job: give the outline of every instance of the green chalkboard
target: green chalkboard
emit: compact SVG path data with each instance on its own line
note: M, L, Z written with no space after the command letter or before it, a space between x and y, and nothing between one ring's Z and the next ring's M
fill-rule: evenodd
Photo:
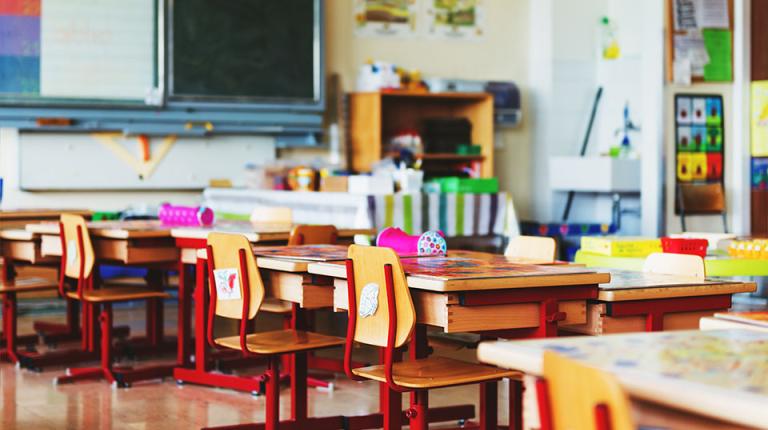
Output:
M169 33L169 67L168 74L169 94L170 100L237 101L260 103L316 103L320 97L320 63L319 0L177 0L170 2Z

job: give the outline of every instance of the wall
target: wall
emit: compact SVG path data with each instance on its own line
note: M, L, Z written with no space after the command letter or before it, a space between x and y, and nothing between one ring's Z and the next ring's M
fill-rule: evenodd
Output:
M485 0L486 33L483 39L475 41L436 40L420 37L411 39L401 38L371 38L357 37L354 33L353 2L346 0L326 0L326 23L327 69L329 73L339 73L345 91L353 91L358 67L369 59L388 61L408 69L419 69L426 78L432 76L461 79L494 80L515 81L523 90L523 124L518 128L497 133L497 150L495 162L495 172L499 177L502 188L512 193L519 216L523 218L530 216L535 193L530 181L532 175L530 129L533 119L529 114L528 103L530 95L527 90L529 43L529 7L540 0ZM317 151L301 151L310 154L317 155Z

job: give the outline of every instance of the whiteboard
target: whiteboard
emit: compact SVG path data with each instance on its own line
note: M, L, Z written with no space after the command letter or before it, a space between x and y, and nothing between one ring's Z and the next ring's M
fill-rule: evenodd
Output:
M40 95L46 97L112 99L144 99L151 92L155 82L155 15L154 0L42 0L41 16Z
M65 190L199 190L205 188L211 179L231 179L235 185L244 183L244 165L249 162L265 163L275 160L275 141L272 137L258 136L179 137L151 174L142 179L136 169L100 138L93 134L27 132L19 134L19 185L25 191ZM112 140L137 160L142 160L139 141L134 137L117 137ZM154 156L159 155L164 138L151 138L149 153Z

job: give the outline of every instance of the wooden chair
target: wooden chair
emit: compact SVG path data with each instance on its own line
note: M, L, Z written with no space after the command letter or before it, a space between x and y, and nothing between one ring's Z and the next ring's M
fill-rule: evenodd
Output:
M111 288L96 288L94 280L96 264L96 257L85 219L78 215L62 214L60 220L60 232L62 251L59 290L61 296L81 302L83 312L83 349L94 350L96 329L94 317L100 308L99 322L101 334L100 351L101 367L91 368L67 369L66 375L55 378L54 383L59 384L92 379L105 379L119 387L126 387L136 380L159 378L171 373L172 368L168 366L155 366L142 369L113 368L113 320L112 303L143 300L148 302L152 300L157 301L170 297L166 293L143 286L123 286ZM72 279L77 283L74 290L68 289L66 284Z
M636 427L632 419L629 398L612 375L591 367L579 363L571 359L550 351L545 351L543 359L543 379L537 380L537 392L541 424L541 430L563 429L600 430L635 430Z
M331 225L297 225L291 230L287 245L331 244L336 244L338 237L338 232L335 226Z
M550 237L521 236L511 238L504 255L510 257L536 261L544 263L554 263L556 259L556 249L557 245L555 240Z
M29 346L37 342L37 335L19 337L17 330L17 294L58 289L55 281L34 277L18 279L11 260L4 258L0 276L0 296L2 296L2 332L1 336L4 343L5 349L0 355L0 357L14 363L20 362L17 353L17 347L21 342Z
M207 340L211 346L241 351L244 357L259 357L267 359L267 370L265 374L266 417L265 422L267 429L276 429L279 425L279 413L280 357L287 354L292 356L294 375L292 386L294 428L307 428L313 419L307 418L307 352L344 345L344 339L290 328L266 332L248 333L249 323L257 314L264 300L265 288L250 244L245 236L221 233L211 233L208 237L208 267L211 302L209 307ZM240 320L239 335L213 338L215 316ZM227 297L222 296L227 291Z
M349 319L345 352L345 371L350 378L356 380L374 380L385 384L390 393L412 392L412 405L407 414L410 418L410 429L428 429L428 390L459 385L482 384L481 411L481 429L496 428L496 382L504 378L519 377L519 372L503 370L484 365L465 362L442 357L432 357L395 363L398 350L410 340L415 327L416 317L413 302L399 258L393 250L388 248L351 245L346 264L348 285ZM352 353L354 342L384 348L385 364L352 368ZM400 428L400 405L387 402L391 410L385 412L384 429ZM493 407L486 407L486 399ZM418 345L410 345L415 350Z
M677 200L681 223L683 231L687 231L686 220L686 215L719 215L722 217L724 232L728 232L726 200L723 184L718 182L709 184L690 184L682 183L678 185Z
M292 213L292 209L287 207L271 207L266 206L255 208L251 213L250 218L250 222L254 223L275 224L292 224L293 220Z
M694 255L663 253L655 253L648 256L644 263L643 272L659 274L682 276L704 280L706 276L704 260L700 256Z

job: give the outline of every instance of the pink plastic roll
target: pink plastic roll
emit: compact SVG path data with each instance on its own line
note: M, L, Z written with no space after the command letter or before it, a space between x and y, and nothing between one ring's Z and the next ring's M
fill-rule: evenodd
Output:
M161 206L158 212L158 217L163 225L186 226L209 226L213 224L214 220L214 213L210 208L203 206L198 207L182 206L174 206L166 203Z
M447 251L447 245L443 233L439 231L428 231L420 235L409 235L398 228L390 227L381 231L377 237L376 242L377 246L388 247L394 249L397 254L403 256L414 256L445 255Z

